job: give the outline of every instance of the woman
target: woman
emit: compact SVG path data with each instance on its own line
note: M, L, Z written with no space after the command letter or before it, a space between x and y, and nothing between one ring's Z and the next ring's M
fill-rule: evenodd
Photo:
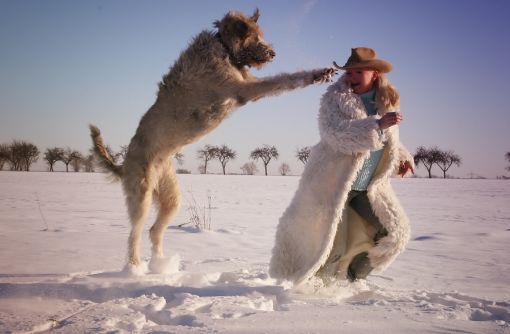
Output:
M338 81L330 86L322 98L319 119L320 141L312 150L295 196L279 221L269 272L272 277L290 280L299 283L315 275L325 278L334 278L354 280L364 278L372 271L380 272L385 269L404 248L409 238L410 232L408 219L393 192L389 178L395 174L405 175L414 166L412 157L399 141L397 125L403 120L399 112L399 94L383 75L392 69L391 63L376 58L375 50L368 48L354 48L346 64L339 69L347 71Z

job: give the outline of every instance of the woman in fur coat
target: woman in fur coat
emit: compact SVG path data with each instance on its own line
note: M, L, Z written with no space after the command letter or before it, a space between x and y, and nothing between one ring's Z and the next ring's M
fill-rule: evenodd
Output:
M391 63L376 58L375 50L368 48L354 48L346 64L337 68L347 71L338 81L330 86L322 98L319 117L320 142L312 148L311 152L294 198L279 221L269 272L272 277L292 281L297 284L315 276L328 279L348 279L352 281L365 278L371 272L382 272L404 248L410 236L409 221L390 185L390 176L397 174L404 176L414 165L413 158L399 141L398 124L403 120L399 111L399 94L383 75L392 69Z

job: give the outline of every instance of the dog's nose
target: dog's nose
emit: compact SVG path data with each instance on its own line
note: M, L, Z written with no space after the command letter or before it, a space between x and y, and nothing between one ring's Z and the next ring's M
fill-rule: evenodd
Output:
M273 50L269 49L267 52L270 57L273 58L276 56L275 52Z

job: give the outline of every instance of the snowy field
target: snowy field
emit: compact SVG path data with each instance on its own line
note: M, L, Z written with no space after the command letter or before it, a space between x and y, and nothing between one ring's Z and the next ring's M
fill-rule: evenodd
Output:
M0 333L38 333L51 329L54 333L404 333L510 333L510 181L486 180L394 179L392 183L411 220L413 233L407 249L386 272L352 284L341 282L336 285L325 287L315 283L297 287L281 284L268 277L267 269L278 219L290 201L299 181L298 177L179 175L184 198L181 209L165 236L165 248L169 259L162 272L134 276L124 271L126 241L129 230L120 184L111 183L101 174L0 172ZM191 206L204 207L209 230L197 230L189 223ZM149 258L148 223L143 240L143 256Z

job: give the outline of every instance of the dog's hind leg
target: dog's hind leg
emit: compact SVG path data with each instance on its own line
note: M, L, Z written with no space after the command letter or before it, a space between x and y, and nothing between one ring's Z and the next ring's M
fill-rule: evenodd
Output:
M163 258L163 239L164 233L172 218L179 207L180 203L180 192L176 175L171 163L164 166L159 177L159 182L154 192L155 200L159 210L156 221L150 230L150 237L152 244L152 258Z
M143 175L145 176L134 177L128 180L124 178L124 190L126 194L126 202L131 223L131 230L128 241L128 264L136 267L140 265L141 261L140 256L140 246L142 230L149 211L152 200L152 189L150 180L148 179L148 175Z

